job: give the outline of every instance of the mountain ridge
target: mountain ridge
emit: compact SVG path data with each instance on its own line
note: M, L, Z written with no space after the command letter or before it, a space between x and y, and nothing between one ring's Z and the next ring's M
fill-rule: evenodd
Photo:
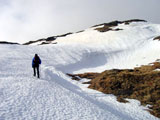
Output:
M112 29L112 27L115 27L119 25L119 24L123 24L128 25L131 23L136 22L147 22L146 20L136 19L130 19L132 20L119 21L115 20L117 21L114 21L107 23L100 24L92 26L91 28L94 28L98 31L101 32L105 32L113 30L114 31L118 31L123 29L116 28L118 29ZM34 41L30 41L23 44L24 45L29 45L37 43L40 43L37 45L52 44L51 42L55 41L56 39L62 37L66 37L66 36L78 33L84 32L86 30L83 30L73 33L70 32L65 34L60 35L52 36L45 38L39 39ZM95 27L98 27L100 26L104 26L100 28L96 28ZM54 43L55 44L58 42Z

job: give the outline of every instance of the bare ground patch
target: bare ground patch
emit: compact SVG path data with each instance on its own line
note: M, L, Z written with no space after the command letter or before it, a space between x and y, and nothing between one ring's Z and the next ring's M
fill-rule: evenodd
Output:
M159 40L160 42L160 36L158 36L153 39L154 40Z
M127 25L133 22L147 22L145 20L135 19L131 19L133 20L119 21L115 21L107 23L105 23L93 26L94 27L102 26L103 24L103 27L96 28L95 30L99 31L100 32L114 31L117 31L124 30L119 28L116 29L112 28L118 26L118 25L123 23Z
M136 69L119 69L107 70L101 73L88 73L72 75L70 73L69 77L70 75L74 80L74 77L78 77L79 79L84 78L88 78L92 80L89 83L89 88L97 90L107 94L113 94L117 96L117 100L121 102L127 102L125 99L125 98L136 99L140 101L142 105L148 105L146 104L152 105L148 108L150 108L149 112L155 116L160 118L160 71L156 70L159 69L160 69L160 64L159 62L155 62L148 65L147 65L135 68Z

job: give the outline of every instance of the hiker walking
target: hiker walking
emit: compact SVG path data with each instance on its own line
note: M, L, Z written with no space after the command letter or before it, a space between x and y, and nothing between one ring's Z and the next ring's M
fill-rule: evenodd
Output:
M36 76L36 70L37 72L37 77L40 78L39 71L39 64L41 64L41 60L39 56L37 55L39 54L35 54L35 55L32 61L32 67L34 72L34 76Z

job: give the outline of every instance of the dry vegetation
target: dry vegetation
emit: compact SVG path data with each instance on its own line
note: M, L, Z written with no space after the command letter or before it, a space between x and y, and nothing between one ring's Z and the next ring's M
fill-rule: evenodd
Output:
M127 25L133 22L147 22L145 20L133 19L134 20L120 21L115 21L108 23L101 24L93 26L94 27L102 26L103 24L103 27L97 28L94 30L98 30L100 32L115 31L124 30L122 29L118 29L120 28L114 29L112 28L118 26L118 24L122 24L123 23Z
M28 45L39 42L43 42L40 44L39 45L51 44L51 42L55 41L58 37L64 37L72 34L74 34L70 32L70 33L63 34L61 35L53 36L46 38L41 39L33 41L30 41L23 44L24 45ZM52 44L57 44L58 43L54 43Z
M119 21L113 21L113 22L101 24L101 25L105 25L102 27L94 29L97 30L100 32L114 31L123 30L121 29L117 29L115 30L111 27L115 27L119 25L118 24L122 23ZM98 26L93 26L96 27Z
M90 85L89 88L97 90L107 94L113 94L117 96L117 100L121 102L127 102L124 98L136 99L140 101L142 105L147 105L147 104L151 105L149 112L155 116L160 118L160 71L154 70L160 68L160 64L159 62L155 62L149 65L138 67L134 69L127 69L121 70L119 69L107 70L101 73L89 73L72 75L70 74L74 80L74 77L81 78L87 78L92 79L90 83L89 81Z
M66 74L71 77L72 77L72 80L77 80L78 81L83 78L92 79L96 78L100 73L85 73L83 74Z

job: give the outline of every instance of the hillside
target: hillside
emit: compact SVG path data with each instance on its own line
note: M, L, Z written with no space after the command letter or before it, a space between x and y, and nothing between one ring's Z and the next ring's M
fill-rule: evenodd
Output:
M90 84L88 88L94 89L107 94L113 94L117 96L117 100L124 103L128 102L126 98L132 99L136 99L140 101L142 105L146 106L147 104L149 108L148 111L155 116L160 118L160 76L160 70L159 72L160 66L160 62L158 61L152 64L139 67L137 67L134 69L117 69L107 70L101 73L94 73L74 74L68 74L74 80L81 81L79 80L86 78L90 80L86 82L83 82L83 84Z
M159 120L158 115L156 117L148 112L148 106L142 106L139 101L134 99L128 95L127 97L121 96L121 98L130 98L128 103L121 103L117 101L116 93L103 94L103 89L93 88L97 90L89 89L94 87L93 83L98 84L100 79L96 79L100 74L104 74L108 76L111 75L109 78L116 80L112 74L107 73L119 69L127 69L129 73L125 73L128 79L134 73L133 69L142 65L147 65L155 61L160 58L160 43L159 39L160 33L160 25L151 23L141 20L131 20L127 21L117 21L101 24L76 33L55 36L35 41L30 41L24 45L10 44L0 44L0 101L0 119L5 120L21 119L26 120L33 119L52 120L50 119L63 120L63 119L70 120L78 120L76 119L88 120ZM40 79L33 77L33 71L31 65L32 58L36 52L42 58L42 64L40 70L41 72ZM69 75L85 73L88 72L96 72L94 75L90 73L90 78L95 82L91 82L87 79L82 79L79 81L73 81ZM117 75L119 79L124 70L118 70ZM139 71L137 75L145 79L145 71L141 76ZM158 79L157 77L154 82L155 88L159 79ZM89 84L82 84L83 82L90 83L90 88L88 88ZM153 71L158 77L159 72ZM147 80L153 77L149 76ZM139 89L138 85L135 89ZM80 76L75 78L80 79ZM154 100L160 99L158 97ZM132 80L133 84L134 80ZM149 84L147 83L143 85ZM150 103L146 103L151 105Z

